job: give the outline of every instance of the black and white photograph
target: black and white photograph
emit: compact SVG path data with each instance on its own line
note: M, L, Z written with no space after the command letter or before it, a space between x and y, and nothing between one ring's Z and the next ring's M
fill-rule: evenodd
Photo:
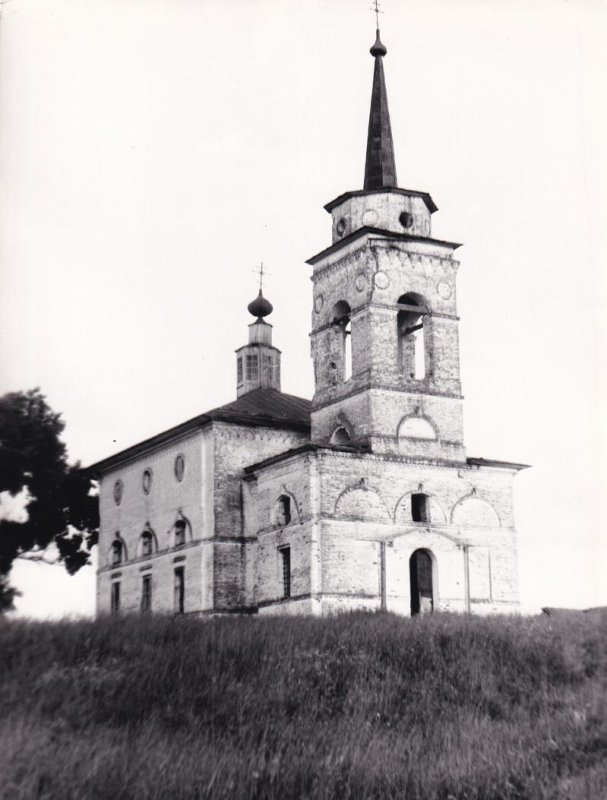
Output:
M0 0L0 800L603 800L607 795L607 296L607 0Z

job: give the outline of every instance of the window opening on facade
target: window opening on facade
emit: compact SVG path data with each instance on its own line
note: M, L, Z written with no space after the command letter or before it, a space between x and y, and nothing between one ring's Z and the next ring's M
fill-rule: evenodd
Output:
M120 610L120 582L116 581L111 584L111 614L118 614Z
M333 307L333 323L339 330L341 334L341 350L340 357L342 368L342 381L348 381L352 374L351 310L349 304L344 301L340 301Z
M142 556L147 556L153 554L153 534L149 531L144 531L141 538L142 539L141 546L141 552Z
M150 574L142 576L141 610L142 613L150 612L152 605L152 575Z
M428 313L422 298L414 293L408 293L399 297L397 321L399 364L403 374L407 379L422 380L426 377L426 349L424 325L424 316Z
M270 354L265 354L264 358L265 366L265 375L267 382L272 386L274 382L274 357Z
M258 354L246 354L246 381L254 381L258 380L259 365L258 358Z
M186 524L185 520L178 520L175 524L175 545L176 547L184 545L186 540Z
M174 612L180 614L184 613L185 589L185 567L176 567L174 571Z
M413 522L429 523L430 521L429 497L426 495L421 493L411 494L411 516Z
M283 597L288 599L291 595L291 551L290 547L284 547L279 550L281 562Z
M122 563L124 556L124 549L123 545L121 541L117 539L113 542L111 550L111 561L112 565L116 565Z
M237 384L242 384L243 380L243 369L242 356L237 357Z
M282 526L287 525L291 522L292 517L291 510L291 500L289 496L285 495L281 495L277 501L276 516L277 524Z

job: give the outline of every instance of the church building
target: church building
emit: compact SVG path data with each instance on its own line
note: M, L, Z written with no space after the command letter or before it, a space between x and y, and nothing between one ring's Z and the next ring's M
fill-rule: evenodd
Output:
M437 207L429 193L398 187L383 65L386 50L378 33L371 50L374 69L363 188L345 192L324 206L332 220L331 244L310 259L313 286L311 346L315 384L313 401L282 393L280 378L281 354L272 341L271 305L261 292L248 308L252 316L247 343L236 352L236 399L107 458L90 468L99 481L101 521L97 583L97 612L254 613L326 614L357 609L385 609L404 615L442 610L483 613L518 611L517 537L513 514L513 478L524 465L468 456L464 446L456 300L457 244L432 238L431 219Z

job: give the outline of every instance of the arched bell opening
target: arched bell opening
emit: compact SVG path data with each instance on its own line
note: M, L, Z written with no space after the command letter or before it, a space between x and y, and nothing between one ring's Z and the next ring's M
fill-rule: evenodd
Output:
M435 559L431 551L424 549L418 549L411 555L409 563L410 581L411 615L433 613L435 604Z
M346 381L352 376L352 356L351 333L351 307L346 301L338 301L333 308L332 324L337 328L340 336L340 352L339 356L341 364L341 380Z
M398 353L400 370L405 378L409 380L424 380L427 374L426 353L426 340L424 326L424 318L428 313L428 309L422 296L413 292L409 292L402 295L397 302L398 309L397 318Z

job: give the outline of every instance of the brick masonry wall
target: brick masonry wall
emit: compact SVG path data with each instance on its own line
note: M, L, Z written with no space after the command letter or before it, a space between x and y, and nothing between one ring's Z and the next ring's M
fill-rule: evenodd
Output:
M340 412L348 416L355 441L372 445L376 452L394 452L395 432L402 417L409 413L432 414L439 441L430 449L427 443L409 442L406 452L412 455L430 455L459 460L463 458L463 431L455 283L458 266L449 248L423 242L395 242L369 237L356 248L326 256L314 269L314 308L311 346L315 369L316 391L313 403L312 440L322 442L328 441ZM402 350L398 342L397 303L402 295L410 292L421 298L433 315L424 318L426 377L419 380L412 379L402 365ZM344 381L343 330L331 324L335 316L335 304L344 301L351 307L352 378Z
M311 613L303 599L317 600L312 613L326 613L357 608L376 608L381 605L382 557L384 562L386 608L407 615L411 608L409 564L412 553L421 547L430 550L434 559L435 601L436 609L488 613L518 609L516 535L512 513L512 470L421 463L397 458L323 451L293 457L259 470L251 496L257 505L259 540L256 558L256 599L266 610L283 606L278 548L290 545L293 574L293 596L305 595L296 602L291 600L290 610ZM274 504L284 490L297 501L297 515L287 527L272 525ZM431 524L413 522L411 516L411 493L422 492L430 496Z
M332 209L332 238L333 244L360 228L366 226L427 237L431 235L431 221L430 212L422 198L394 193L386 193L382 192L349 198ZM400 219L402 212L408 212L412 218L410 226L405 228Z
M308 441L307 436L299 432L214 422L212 426L214 438L214 508L216 540L214 562L214 607L218 610L232 610L239 607L250 607L254 602L254 581L251 561L257 552L257 547L250 543L242 543L243 538L256 536L257 530L252 529L250 521L255 518L255 510L250 501L250 486L242 480L246 466L294 448ZM230 543L228 539L237 539L240 544ZM245 504L249 510L244 514Z

